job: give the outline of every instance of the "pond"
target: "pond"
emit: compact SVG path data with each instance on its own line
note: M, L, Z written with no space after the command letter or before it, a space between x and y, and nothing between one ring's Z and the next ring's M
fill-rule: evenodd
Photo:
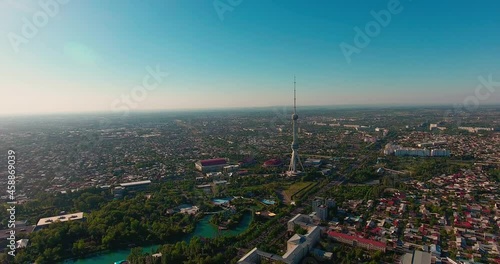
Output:
M263 203L267 205L274 205L275 203L275 201L273 200L263 199L262 202Z
M212 199L212 202L217 205L221 205L229 202L233 199L231 198L220 198L216 199Z
M126 260L131 251L130 248L126 250L122 250L110 251L102 254L94 255L88 257L84 259L82 259L67 261L64 263L85 264L112 264L116 261L122 260ZM194 232L185 236L182 240L188 242L195 236L207 238L213 238L218 235L218 231L217 227L209 223L212 215L207 215L198 222ZM229 230L221 230L219 235L226 236L234 236L238 235L242 233L247 229L251 222L252 218L252 214L248 212L244 214L244 215L240 224L236 228ZM148 253L154 253L155 251L160 245L152 245L154 246L143 247L143 252Z

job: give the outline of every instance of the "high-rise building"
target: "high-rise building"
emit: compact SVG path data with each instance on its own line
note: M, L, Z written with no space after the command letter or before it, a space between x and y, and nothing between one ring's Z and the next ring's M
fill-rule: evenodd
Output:
M324 199L320 197L316 197L312 202L312 210L317 210L315 209L324 203Z
M332 208L336 207L336 203L334 199L333 198L329 198L327 199L326 200L326 205L328 208Z
M316 208L316 213L317 217L323 221L326 221L328 217L328 207L325 205L323 204L317 207Z

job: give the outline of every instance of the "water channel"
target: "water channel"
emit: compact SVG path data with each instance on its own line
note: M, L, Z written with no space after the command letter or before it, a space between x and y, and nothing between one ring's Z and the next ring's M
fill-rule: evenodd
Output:
M125 250L110 251L102 254L93 255L88 257L89 258L74 260L64 262L70 264L112 264L116 261L122 260L126 260L131 251L132 250L129 249ZM207 238L212 238L217 236L218 232L217 227L209 223L209 221L212 215L207 215L200 220L197 224L194 232L183 237L182 240L189 242L191 238L195 236ZM251 213L247 212L244 215L240 224L236 228L229 230L222 230L221 233L222 236L235 236L245 231L251 223L252 217ZM160 245L151 245L153 246L143 247L143 252L153 254Z

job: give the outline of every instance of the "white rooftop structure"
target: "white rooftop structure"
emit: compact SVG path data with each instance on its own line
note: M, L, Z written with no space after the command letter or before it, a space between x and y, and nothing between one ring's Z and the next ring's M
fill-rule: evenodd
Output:
M287 225L288 231L293 231L295 230L295 226L298 225L305 229L306 229L315 225L313 225L313 220L311 216L302 214L298 214L288 221Z
M83 212L77 212L79 213L75 213L62 215L50 217L42 218L38 221L37 226L38 227L49 225L56 222L64 222L68 221L79 220L83 219Z
M319 241L320 232L320 228L316 226L308 228L308 232L306 235L302 235L296 234L290 238L287 242L287 252L282 256L287 263L291 263L295 264L300 262L305 255L312 250L314 245Z
M244 264L249 264L260 263L260 259L266 259L280 262L278 263L294 264L298 264L308 253L312 251L314 246L320 240L320 227L306 223L311 219L306 215L298 214L288 222L289 228L296 224L303 224L307 230L307 234L304 235L296 234L287 241L287 252L282 256L277 255L261 251L256 248L253 249L241 258L237 263ZM329 257L332 253L325 252Z
M21 239L17 241L16 242L16 248L26 248L28 244L29 240L30 239Z

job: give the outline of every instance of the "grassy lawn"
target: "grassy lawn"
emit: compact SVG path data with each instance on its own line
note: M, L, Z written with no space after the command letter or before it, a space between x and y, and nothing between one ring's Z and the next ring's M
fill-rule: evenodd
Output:
M292 195L305 188L306 188L312 184L314 183L312 182L297 182L291 185L284 191L286 195L287 195L290 199Z

